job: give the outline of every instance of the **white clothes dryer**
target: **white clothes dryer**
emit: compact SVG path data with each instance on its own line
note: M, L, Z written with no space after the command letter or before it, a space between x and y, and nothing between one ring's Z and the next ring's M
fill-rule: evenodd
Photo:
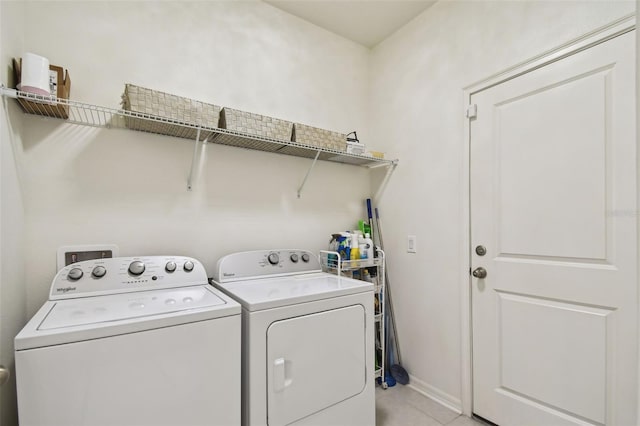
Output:
M219 260L212 283L242 304L243 346L242 379L243 383L242 424L247 426L272 425L326 425L375 426L373 284L322 272L318 259L308 250L267 250L231 254Z
M239 304L207 283L207 274L201 263L192 258L177 256L150 256L113 258L85 261L69 265L59 271L52 282L49 299L15 338L15 352L19 418L21 426L51 426L200 425L238 425L241 417L240 347L241 341L241 309Z

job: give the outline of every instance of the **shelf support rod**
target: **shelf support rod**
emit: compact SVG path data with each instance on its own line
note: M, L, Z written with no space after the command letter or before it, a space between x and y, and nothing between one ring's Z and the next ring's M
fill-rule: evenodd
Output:
M17 94L17 90L8 88L1 84L0 89L0 93L3 97L7 97L16 99L18 98Z
M394 160L392 163L387 166L387 169L384 177L378 188L378 189L373 197L372 197L374 201L378 201L382 195L394 170L396 169L398 162Z
M187 186L187 190L190 191L192 190L193 177L194 171L195 166L197 161L197 157L201 131L201 127L198 127L197 132L197 133L194 145L194 149L191 166L190 172L188 177Z
M318 159L321 152L322 151L317 151L317 152L314 159L301 184L297 192L297 198L301 198L301 193L308 178Z

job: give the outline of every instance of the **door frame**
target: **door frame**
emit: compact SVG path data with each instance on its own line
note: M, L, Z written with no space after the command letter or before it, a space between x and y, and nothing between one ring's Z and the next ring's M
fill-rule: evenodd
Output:
M462 192L462 204L461 227L463 234L463 240L460 253L462 264L460 279L461 329L461 408L464 415L471 416L473 411L472 333L471 298L471 279L469 271L471 270L470 203L470 119L464 119L463 151L461 172ZM609 24L509 68L463 88L462 112L466 111L471 102L472 95L552 63L633 30L636 28L636 13L625 16ZM637 182L640 182L640 159L637 171ZM640 235L640 215L637 215L638 227ZM637 150L640 158L640 143L636 142L639 149ZM640 200L640 184L638 188ZM636 70L637 75L640 70ZM640 335L640 325L638 329Z

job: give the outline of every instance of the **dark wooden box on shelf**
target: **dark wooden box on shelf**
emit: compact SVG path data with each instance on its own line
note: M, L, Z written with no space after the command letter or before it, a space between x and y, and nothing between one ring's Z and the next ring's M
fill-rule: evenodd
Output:
M29 100L22 98L18 98L17 100L25 112L40 115L65 119L69 119L69 106L65 104L61 104L44 100ZM61 67L50 64L50 72L57 72L57 91L56 95L57 99L69 100L71 82L68 71ZM13 59L13 63L16 85L20 84L21 80L21 59Z

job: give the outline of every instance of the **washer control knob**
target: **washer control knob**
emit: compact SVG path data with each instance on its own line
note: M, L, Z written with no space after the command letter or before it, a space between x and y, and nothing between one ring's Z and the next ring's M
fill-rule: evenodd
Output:
M168 261L165 266L165 270L170 273L174 272L176 269L176 263L173 261Z
M308 253L303 253L301 257L303 261L303 262L308 263L310 259L310 257Z
M183 267L186 272L191 272L194 268L194 263L191 261L186 261Z
M73 268L69 271L68 275L68 279L75 281L79 279L83 276L83 272L82 269L78 268Z
M145 270L145 264L141 261L133 261L129 266L128 270L130 274L135 275L137 276L142 274Z
M270 253L268 256L268 260L271 265L277 265L279 262L279 255L276 253Z
M294 253L290 255L290 259L293 263L297 263L299 259L299 256L295 253Z
M103 266L97 266L93 268L92 272L92 276L96 278L100 278L106 275L106 268Z

